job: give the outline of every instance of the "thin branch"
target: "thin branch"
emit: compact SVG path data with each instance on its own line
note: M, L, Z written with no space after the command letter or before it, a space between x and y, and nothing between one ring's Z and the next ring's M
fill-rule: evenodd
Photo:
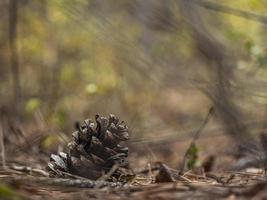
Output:
M14 106L16 113L16 114L20 114L21 94L20 72L19 67L19 55L17 41L17 35L18 15L18 0L10 0L9 5L9 37L10 57L10 61L12 76L13 80L14 100L15 105Z
M0 141L1 151L1 155L2 165L5 170L6 167L6 162L5 151L4 136L4 130L2 122L0 120Z
M186 159L188 155L190 150L195 143L196 141L199 137L199 135L204 128L207 124L209 121L211 117L211 115L212 117L215 111L213 106L209 109L209 111L205 119L199 128L195 133L193 136L192 140L184 155L182 164L181 167L182 165L182 170L180 171L184 171L186 162Z
M150 146L155 145L164 145L172 143L188 141L188 138L193 138L196 133L199 129L198 127L197 129L193 129L189 130L176 132L169 135L153 138L139 138L133 139L129 142L134 145L140 145L149 144ZM246 125L249 130L252 130L256 132L263 131L267 130L267 125L262 124L266 121L258 119L256 120L250 120L239 122L238 124L242 125ZM207 129L205 132L205 138L203 135L202 139L206 138L221 137L226 135L224 133L223 135L224 129L222 128L214 127L214 128Z
M13 164L14 165L9 166L10 169L13 170L21 172L31 173L35 173L41 175L45 177L49 177L49 173L41 169L37 168L33 168L29 166L25 166Z
M28 176L24 177L14 176L8 176L10 177L6 177L0 178L0 180L9 181L24 182L34 184L47 185L63 187L68 187L87 188L95 188L96 186L99 188L109 187L112 188L119 188L124 186L122 183L118 182L97 181L96 181L88 179L77 179L59 178L39 177Z
M120 165L117 164L113 165L113 166L109 171L107 174L103 174L101 177L97 179L97 181L101 181L99 182L104 181L105 181L109 179L117 170L119 167L119 166ZM96 189L97 188L100 186L96 185Z
M200 132L202 131L210 119L211 117L214 113L215 112L214 107L211 107L209 110L207 115L205 119L195 134L193 138L192 142L195 142L199 137Z
M250 20L256 21L265 24L267 24L267 16L258 14L254 12L241 10L236 8L230 7L220 4L205 0L193 0L196 4L207 9L208 9L216 11L233 15L244 18Z

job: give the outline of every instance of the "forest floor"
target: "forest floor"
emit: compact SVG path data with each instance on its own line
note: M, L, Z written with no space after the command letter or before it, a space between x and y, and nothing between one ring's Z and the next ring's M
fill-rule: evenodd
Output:
M47 162L50 157L42 153L34 153L35 149L29 148L27 152L20 146L17 151L13 154L12 159L7 159L6 167L0 168L0 199L20 200L27 199L33 200L38 199L120 199L219 199L267 199L267 178L263 170L254 168L249 171L244 170L236 171L232 171L216 167L216 169L206 173L200 170L190 170L180 174L178 170L161 163L162 168L157 168L157 170L153 170L153 163L149 163L146 167L142 167L141 157L130 158L131 166L139 165L138 169L142 169L125 184L112 184L104 182L91 182L87 179L79 179L79 177L56 178L50 177L46 169ZM222 146L223 141L222 138L213 139L199 139L199 145L206 146L210 145L205 145L212 142ZM178 147L172 146L183 155L185 146L189 144L185 142L185 144L179 144ZM218 165L228 165L225 159L218 159Z
M2 183L0 186L1 199L154 199L152 200L159 199L267 199L266 193L267 185L266 176L262 174L256 173L234 172L236 173L224 173L220 174L215 172L204 177L205 176L196 175L189 172L183 175L184 180L176 181L169 183L151 183L151 177L145 176L137 176L135 180L131 184L127 184L123 186L111 187L110 186L104 187L97 185L93 188L87 188L86 184L81 184L77 178L75 184L72 179L62 179L46 177L36 170L28 171L25 169L19 171L8 169L1 171L0 179Z

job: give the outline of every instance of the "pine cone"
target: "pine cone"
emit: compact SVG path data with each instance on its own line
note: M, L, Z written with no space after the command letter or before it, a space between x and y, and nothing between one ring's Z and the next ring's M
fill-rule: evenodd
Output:
M50 158L52 160L47 164L50 171L57 175L61 175L65 172L76 175L92 179L96 179L109 172L114 165L117 167L114 173L112 173L112 178L119 178L123 170L128 168L128 163L127 159L128 153L128 147L124 147L119 144L121 142L129 139L128 128L123 121L121 122L114 115L110 115L108 118L97 115L95 117L96 124L90 119L85 120L82 125L76 124L76 131L72 134L73 140L68 145L68 152L66 153L60 152L58 155L52 154Z

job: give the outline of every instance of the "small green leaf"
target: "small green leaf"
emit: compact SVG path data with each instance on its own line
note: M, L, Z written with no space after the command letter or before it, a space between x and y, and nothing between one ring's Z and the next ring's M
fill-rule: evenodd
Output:
M198 156L198 149L195 143L193 142L190 146L188 150L187 149L186 158L187 158L186 163L186 168L189 170L193 169L195 166L197 162Z
M258 56L257 59L257 61L260 67L265 66L267 65L267 57L265 56Z
M58 135L49 135L42 141L41 146L41 147L47 150L52 149L55 147L57 147L60 142L60 139Z
M96 84L92 83L88 84L87 84L85 88L86 93L90 95L95 94L97 92L98 88Z
M251 51L254 45L253 41L249 40L248 39L245 43L245 47L247 51L247 52L251 54Z
M55 124L62 128L63 126L64 128L65 124L67 118L67 114L66 110L62 109L61 109L55 113L52 119Z
M40 109L41 103L40 99L36 98L32 98L28 100L25 107L25 111L28 113L32 113L38 109L39 107Z

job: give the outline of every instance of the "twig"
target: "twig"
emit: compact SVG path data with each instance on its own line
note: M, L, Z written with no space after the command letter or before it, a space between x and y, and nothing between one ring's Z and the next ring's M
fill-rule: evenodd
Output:
M113 175L115 171L119 168L119 165L117 164L113 165L112 167L107 174L105 174L96 180L99 181L105 181Z
M205 174L205 175L207 178L215 180L216 182L221 184L225 184L225 183L222 179L222 177L219 177L214 174L208 173Z
M142 170L137 173L138 174L146 174L151 172L152 173L154 171L159 170L159 166L151 167L151 164L150 167L147 169Z
M195 133L193 136L192 140L184 155L183 160L181 167L182 167L182 171L184 171L185 166L186 158L188 155L189 151L192 147L192 145L194 145L196 140L198 139L201 132L207 124L211 117L214 113L214 107L211 107L209 110L209 111L205 119L199 128Z
M6 168L6 164L5 151L4 136L4 131L2 121L0 121L0 139L1 153L2 165L4 169Z
M12 165L9 168L13 170L14 170L22 172L30 173L33 172L43 176L48 177L49 175L50 174L45 171L41 169L35 168L33 168L29 166Z
M214 113L215 110L214 107L211 107L209 110L209 111L205 119L195 134L193 138L192 142L195 142L199 137L200 132L202 131L207 124L210 119L210 118Z
M1 179L5 179L5 178L9 181L17 181L24 182L28 183L49 185L63 187L69 187L88 188L94 188L97 186L98 188L109 187L115 188L116 187L122 187L123 185L122 183L118 182L98 181L96 181L88 179L76 179L58 178L38 177L33 177L29 176L25 177L19 177L9 176L8 178L4 177Z
M88 179L77 175L76 175L66 172L62 171L58 172L69 178L77 179L81 179L86 180Z
M151 145L161 145L173 143L188 141L188 137L193 137L199 129L198 127L197 129L193 129L189 130L176 132L170 135L163 136L154 138L139 138L133 139L129 142L134 145L142 145L145 143L147 143ZM258 120L250 120L239 122L238 121L237 125L245 125L248 129L253 130L256 132L263 131L267 129L267 126L265 126L261 125L266 121L257 119ZM207 136L202 138L208 138L221 137L226 135L222 133L224 129L215 127L213 128L207 129L206 132L205 132ZM235 123L229 123L229 125L233 125ZM179 138L176 136L179 135Z
M208 9L216 11L233 15L244 18L250 20L256 21L262 23L266 25L267 23L267 16L258 14L253 12L241 10L239 9L230 7L220 4L205 0L193 0L196 4L207 9Z

